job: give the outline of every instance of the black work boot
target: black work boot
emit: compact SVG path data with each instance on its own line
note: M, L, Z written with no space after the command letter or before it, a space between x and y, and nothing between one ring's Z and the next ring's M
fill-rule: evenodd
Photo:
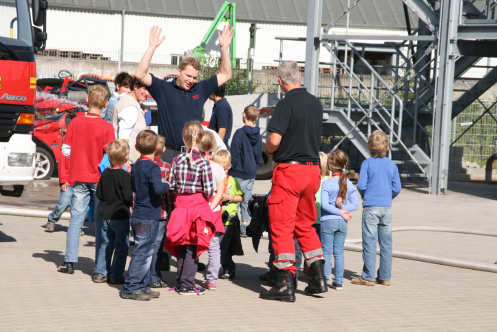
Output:
M310 265L308 275L309 273L309 285L305 288L305 292L307 295L327 292L328 291L325 274L324 273L324 265L325 261L322 259L314 262Z
M260 298L270 300L277 300L287 302L295 302L295 292L293 284L294 275L290 271L286 270L277 270L277 278L276 285L272 287L269 291L262 292L260 295Z

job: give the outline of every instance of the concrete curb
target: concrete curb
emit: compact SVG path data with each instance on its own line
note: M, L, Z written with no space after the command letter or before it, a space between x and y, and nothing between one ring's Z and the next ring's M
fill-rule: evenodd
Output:
M5 215L18 216L27 217L44 218L48 218L48 215L52 212L50 211L31 210L29 209L12 208L4 207L0 207L0 215ZM71 213L66 212L65 213L64 212L60 218L60 219L69 220L71 219L70 214Z

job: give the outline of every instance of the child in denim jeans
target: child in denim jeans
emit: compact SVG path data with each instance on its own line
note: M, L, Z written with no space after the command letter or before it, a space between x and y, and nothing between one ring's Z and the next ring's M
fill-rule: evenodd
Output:
M209 161L211 166L214 189L214 194L209 201L209 205L214 214L221 219L221 207L220 203L224 192L226 176L224 168L220 165L213 161L213 153L217 150L217 146L215 136L211 132L205 131L204 134L204 139L201 144L200 151L204 158ZM220 236L223 235L219 232L216 232L213 238L211 239L208 251L209 259L208 268L206 274L206 281L205 288L214 291L217 289L217 282L221 261Z
M97 197L102 203L102 213L101 242L98 254L97 264L94 275L93 281L97 283L103 283L108 282L114 284L120 284L124 283L123 273L124 273L129 246L130 206L132 205L133 199L130 182L131 180L129 173L124 170L121 165L127 161L129 156L129 145L125 140L119 139L108 144L107 149L107 154L111 164L103 173L98 184L96 192Z
M331 271L331 256L334 255L335 269L335 277L331 286L336 290L341 290L342 286L344 270L344 245L348 227L347 221L353 217L348 212L357 210L359 205L356 190L352 183L347 178L346 169L348 162L348 158L347 154L339 150L333 150L328 154L327 163L328 167L332 172L332 178L328 179L322 183L321 196L321 240L325 261L324 270L327 282L329 281L329 275Z
M149 286L151 283L151 276L150 269L154 247L156 242L159 226L158 220L161 219L161 195L167 192L170 188L169 183L163 182L160 167L154 163L153 159L159 147L158 137L157 134L149 130L144 130L139 133L136 138L136 149L142 155L133 165L131 173L131 188L136 197L132 214L131 223L135 240L135 248L132 255L123 289L120 296L125 299L144 300L148 300L159 297L160 293L152 290Z
M372 157L367 159L362 163L357 188L363 199L362 233L363 245L363 259L364 263L362 276L351 280L354 284L370 286L374 286L375 282L382 285L389 286L391 277L392 255L392 217L391 210L392 200L401 192L401 184L397 166L386 156L389 146L388 138L383 132L376 130L370 136L368 142L368 149ZM376 242L379 242L380 250L380 266L375 280L375 268L377 247Z

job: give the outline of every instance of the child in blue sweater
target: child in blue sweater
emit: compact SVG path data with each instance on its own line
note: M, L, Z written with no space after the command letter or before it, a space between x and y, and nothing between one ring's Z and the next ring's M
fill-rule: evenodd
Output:
M334 255L335 267L335 277L331 286L336 290L341 290L342 286L344 270L344 245L348 227L347 223L352 217L349 212L358 209L359 205L356 190L352 183L347 179L347 175L345 171L348 163L348 158L347 154L339 150L332 150L328 155L327 163L329 168L332 172L332 178L323 182L321 192L321 239L325 262L324 271L328 283L331 270L331 256Z
M392 200L401 192L401 184L397 166L386 156L389 146L389 142L385 133L377 130L370 135L368 142L368 149L372 157L367 159L362 163L357 187L363 199L362 231L363 247L363 267L362 276L351 280L354 284L370 286L374 286L375 282L382 285L390 286L392 259L392 217L391 210ZM377 276L375 280L375 268L377 248L376 242L379 242L380 250L380 264Z

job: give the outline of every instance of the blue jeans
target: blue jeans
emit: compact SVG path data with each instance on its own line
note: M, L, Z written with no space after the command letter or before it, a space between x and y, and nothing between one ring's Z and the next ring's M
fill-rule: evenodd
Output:
M98 259L100 247L103 240L102 237L102 231L103 223L102 214L103 204L95 195L94 200L94 210L95 234L95 263L98 264Z
M65 259L64 257L65 262L78 262L78 258L79 244L81 231L84 221L85 215L91 196L95 196L97 185L97 183L90 183L74 181L71 213L71 221L67 233L66 250Z
M240 203L241 219L242 222L249 222L251 221L251 217L248 212L248 204L250 199L252 195L253 186L255 181L255 179L247 179L235 178L238 182L240 185L241 189L244 193L244 198L243 202Z
M123 289L123 293L128 294L134 293L140 290L147 291L151 282L151 278L150 267L152 259L153 251L158 232L159 225L158 220L147 220L132 218L131 223L133 229L133 233L135 241L135 249L132 254L125 282Z
M160 282L162 279L162 275L161 271L163 259L164 249L164 240L166 232L167 220L159 220L158 223L158 231L153 251L152 259L150 267L151 279L152 282ZM167 255L167 251L165 254Z
M48 215L48 220L54 222L54 223L58 222L61 216L65 211L68 207L71 207L73 192L73 187L69 186L64 192L61 188L59 200L53 211Z
M225 225L225 234L220 235L219 239L220 243L221 257L221 266L223 270L228 270L234 273L236 272L236 266L232 258L231 252L229 248L231 242L234 235L234 225Z
M363 208L362 225L363 257L364 265L363 267L362 278L373 282L375 278L375 269L377 250L377 242L379 242L380 250L380 264L377 275L379 279L386 281L391 280L392 254L392 216L390 207L370 206Z
M331 259L332 255L334 255L335 276L333 280L336 284L342 284L344 271L344 245L348 229L348 223L343 219L333 219L329 220L321 221L321 242L325 261L324 270L327 282L329 281L329 276L331 272L331 266L332 268Z
M116 280L123 276L124 273L129 246L129 234L130 220L111 220L103 219L101 231L101 237L102 241L99 249L98 256L97 265L94 273L104 276L109 276L111 280Z

